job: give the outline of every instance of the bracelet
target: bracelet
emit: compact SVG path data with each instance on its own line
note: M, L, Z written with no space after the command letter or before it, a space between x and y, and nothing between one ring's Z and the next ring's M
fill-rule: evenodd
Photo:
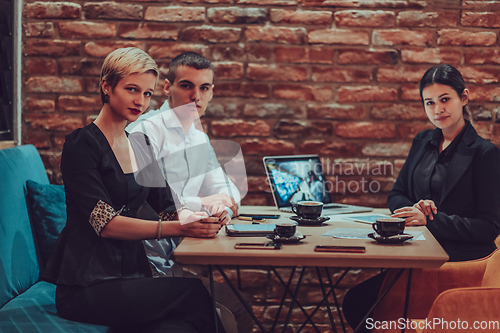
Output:
M161 217L158 221L158 225L157 240L159 241L161 238L161 230L162 224L162 220Z

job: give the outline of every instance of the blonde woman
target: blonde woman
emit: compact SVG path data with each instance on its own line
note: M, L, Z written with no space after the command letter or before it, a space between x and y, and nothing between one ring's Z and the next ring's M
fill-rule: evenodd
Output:
M64 145L61 162L61 169L65 187L67 207L67 223L59 237L52 256L43 274L44 279L57 285L56 296L56 305L59 315L65 319L94 324L115 327L120 331L146 332L159 331L192 332L215 332L215 322L212 302L208 292L199 279L181 278L154 279L141 240L186 235L197 237L214 237L219 229L218 218L210 217L203 213L194 213L182 208L168 187L146 188L136 183L133 172L137 170L136 156L124 130L128 122L133 122L147 109L158 80L158 68L153 59L139 48L122 48L107 55L102 68L100 88L103 105L96 121L69 134ZM151 206L159 216L157 221L144 220L136 218L138 210L147 205ZM194 221L190 223L180 223L179 219Z

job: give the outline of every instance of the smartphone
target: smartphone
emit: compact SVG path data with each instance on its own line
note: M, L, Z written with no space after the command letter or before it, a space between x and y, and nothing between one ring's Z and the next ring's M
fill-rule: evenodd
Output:
M238 243L234 245L235 249L260 249L269 250L280 249L282 244L281 243L277 243L275 244L271 242L266 242L268 243L261 242L263 243Z
M239 214L238 216L244 217L248 217L256 219L279 219L281 215L277 214Z
M365 247L363 246L342 246L322 245L317 245L314 250L316 252L334 252L355 253L364 253L365 251Z

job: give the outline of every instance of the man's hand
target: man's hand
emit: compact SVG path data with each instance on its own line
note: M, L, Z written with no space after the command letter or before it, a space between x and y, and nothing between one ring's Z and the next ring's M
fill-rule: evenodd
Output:
M416 203L412 206L418 209L431 220L433 220L433 216L438 213L437 212L437 208L435 204L432 200L421 200Z
M209 196L201 198L201 204L207 207L214 205L222 205L226 207L229 207L232 211L234 216L237 216L239 207L235 200L232 197L225 193L218 193L220 194L216 194Z
M405 218L405 226L425 226L427 222L427 217L422 211L412 205L411 207L403 207L395 210L391 217L401 218Z

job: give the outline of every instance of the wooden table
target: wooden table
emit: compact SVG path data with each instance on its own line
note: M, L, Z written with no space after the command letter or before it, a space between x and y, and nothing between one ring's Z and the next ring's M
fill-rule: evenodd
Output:
M290 292L289 286L282 282L286 289L283 298L289 293L293 298L283 330L284 333L298 293L305 267L316 267L318 279L322 278L318 267L347 267L382 268L402 268L398 276L394 279L393 284L398 279L404 269L410 269L407 292L407 301L410 288L412 268L437 268L448 261L449 257L426 227L410 227L406 230L422 231L426 240L415 240L396 245L386 245L378 244L374 240L358 239L341 239L322 236L325 232L337 227L366 229L368 233L373 231L370 224L348 221L344 220L340 214L326 222L324 226L298 226L298 231L307 237L300 244L284 245L280 250L246 250L233 248L236 243L266 241L264 237L230 237L222 230L216 238L209 239L185 238L174 252L175 259L182 264L193 264L208 265L212 277L212 266L217 267L235 293L240 296L237 290L225 275L220 266L277 266L303 267L294 293ZM316 245L365 246L366 253L321 253L313 251ZM240 208L240 214L274 214L278 213L275 207L259 206L249 206ZM330 292L326 292L320 279L321 288L323 292L323 301L327 307L332 327L336 331L327 297L332 292L337 308L339 308L334 290L339 281L334 286L330 280ZM277 220L268 219L265 223L273 224L290 220L291 213L278 212L282 216ZM389 215L388 209L375 209L373 213ZM251 313L260 328L265 332L265 330L255 316ZM249 222L233 219L233 223L244 224ZM240 297L250 313L251 310ZM388 290L383 292L381 298L385 295ZM310 317L305 321L313 322ZM407 303L404 310L406 315Z

